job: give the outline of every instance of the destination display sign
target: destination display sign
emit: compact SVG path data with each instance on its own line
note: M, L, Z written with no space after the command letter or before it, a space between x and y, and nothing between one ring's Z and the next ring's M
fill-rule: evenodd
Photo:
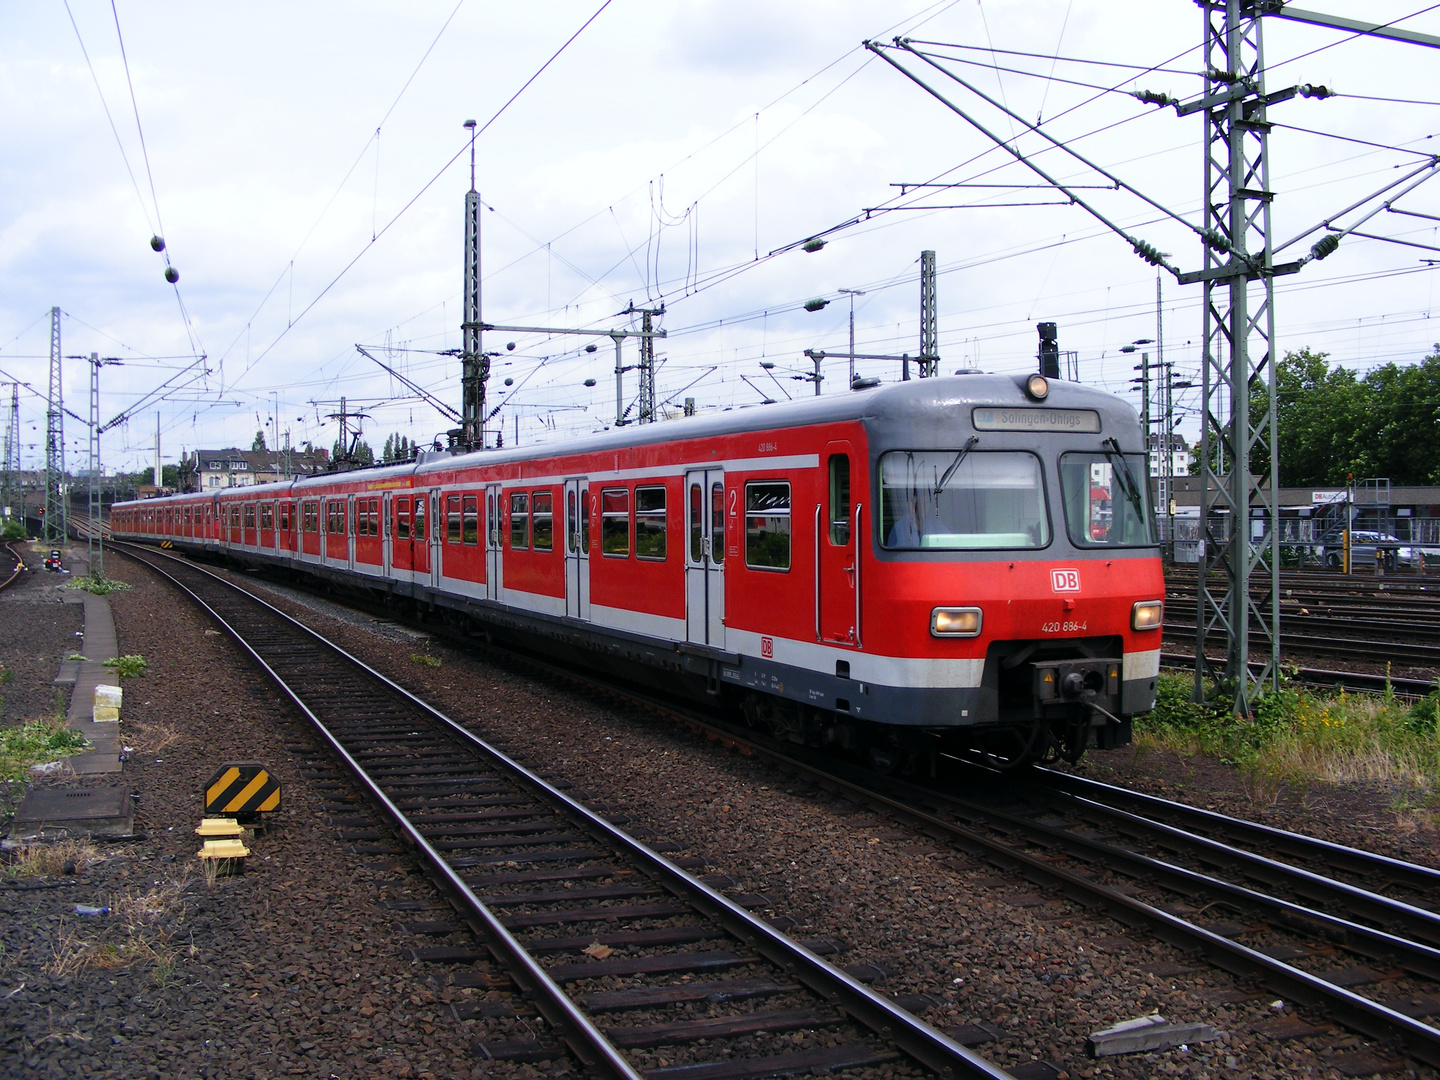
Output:
M1102 429L1098 411L1085 409L976 407L972 413L973 426L978 431L1064 432L1069 433L1098 433Z

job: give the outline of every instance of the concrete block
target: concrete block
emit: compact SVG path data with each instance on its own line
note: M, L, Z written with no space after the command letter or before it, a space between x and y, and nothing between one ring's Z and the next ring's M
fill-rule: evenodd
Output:
M1166 1049L1221 1038L1221 1033L1210 1025L1202 1023L1172 1024L1158 1013L1118 1023L1109 1028L1093 1032L1087 1040L1086 1052L1091 1058Z

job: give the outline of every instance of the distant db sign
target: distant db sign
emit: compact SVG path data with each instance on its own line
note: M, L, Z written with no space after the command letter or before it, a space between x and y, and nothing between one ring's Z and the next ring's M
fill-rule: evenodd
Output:
M761 654L763 658L773 658L773 638L766 636L762 636L761 641Z
M1078 593L1081 587L1078 569L1052 569L1051 574L1053 591L1057 593Z

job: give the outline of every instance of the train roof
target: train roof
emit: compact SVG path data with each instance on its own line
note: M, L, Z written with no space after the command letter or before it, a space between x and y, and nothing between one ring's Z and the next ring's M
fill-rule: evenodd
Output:
M1013 375L976 373L890 383L845 394L811 397L646 425L635 425L551 443L480 451L459 455L423 455L420 461L339 473L327 473L284 481L192 494L206 497L306 489L351 481L364 482L445 472L477 463L502 464L527 461L535 457L588 453L740 433L760 432L854 419L893 436L932 429L953 435L955 421L970 422L968 410L980 406L1095 410L1100 416L1103 431L1138 429L1138 412L1121 398L1083 384L1050 379L1050 393L1044 402L1031 401L1022 388L1029 374Z

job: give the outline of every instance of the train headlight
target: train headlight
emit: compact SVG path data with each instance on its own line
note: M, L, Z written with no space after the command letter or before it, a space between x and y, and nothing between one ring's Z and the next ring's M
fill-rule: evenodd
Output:
M930 628L932 636L972 638L980 634L983 621L982 611L978 608L954 608L944 607L933 609Z
M1037 401L1045 400L1048 395L1049 387L1047 378L1040 373L1030 374L1025 384L1025 390L1028 396Z
M1137 631L1157 629L1163 625L1163 610L1164 606L1162 601L1143 601L1135 603L1132 609L1132 628Z

